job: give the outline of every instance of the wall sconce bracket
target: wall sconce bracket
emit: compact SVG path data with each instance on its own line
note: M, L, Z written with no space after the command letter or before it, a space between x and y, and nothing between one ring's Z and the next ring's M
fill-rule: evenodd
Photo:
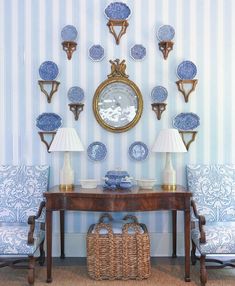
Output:
M63 50L66 52L68 60L70 60L72 57L73 53L76 49L77 45L77 43L72 41L64 41L63 43L62 41Z
M196 79L189 79L187 80L180 80L176 81L176 82L178 89L183 95L186 103L188 102L189 96L195 89L198 82L198 80ZM186 84L187 85L191 85L191 88L188 90L185 89Z
M42 131L38 132L38 133L42 142L46 145L47 151L49 153L50 153L49 149L56 133L56 131Z
M53 81L47 81L39 80L38 83L40 87L41 91L41 92L45 94L47 98L47 102L50 103L51 103L52 96L54 95L54 94L58 89L60 82L52 80ZM51 85L51 88L49 92L47 91L45 87L47 85Z
M78 120L79 116L79 115L83 110L84 104L78 103L70 103L72 104L68 104L70 111L72 111L74 115L75 120Z
M173 48L174 42L170 41L162 41L157 45L159 45L159 49L162 53L165 60L168 58L168 55L171 50L173 50Z
M107 24L107 25L109 28L110 33L114 36L115 40L117 45L119 45L121 37L126 33L126 30L129 24L128 23L126 19L122 20L118 20L110 19ZM114 28L115 27L119 27L117 26L121 27L119 34L117 34Z
M179 131L180 134L187 150L189 150L189 148L191 144L195 139L197 134L197 131ZM189 137L187 143L186 140L187 140L186 137Z
M152 109L155 113L157 117L158 120L162 119L161 118L162 113L166 110L166 105L168 104L164 103L152 103L151 106L152 104Z

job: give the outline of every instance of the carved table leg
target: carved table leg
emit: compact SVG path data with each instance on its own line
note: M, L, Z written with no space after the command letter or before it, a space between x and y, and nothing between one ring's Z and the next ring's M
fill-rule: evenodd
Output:
M60 236L61 250L61 254L60 258L63 259L65 258L64 249L64 212L62 209L60 212Z
M46 230L47 248L47 283L53 282L52 281L52 272L51 274L52 266L52 211L47 210L46 213Z
M177 256L177 212L178 211L174 210L172 212L172 226L173 242L173 249L172 258L176 258Z
M191 281L190 276L190 209L186 209L184 215L184 223L185 243L185 280L186 282L190 282Z

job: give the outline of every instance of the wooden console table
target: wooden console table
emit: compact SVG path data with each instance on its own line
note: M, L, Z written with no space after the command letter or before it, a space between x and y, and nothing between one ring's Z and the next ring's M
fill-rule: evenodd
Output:
M89 211L114 212L129 211L127 212L140 211L172 210L173 249L172 257L176 257L176 239L177 229L176 225L177 217L177 211L184 211L184 227L185 249L185 281L190 282L190 201L191 193L181 186L177 186L176 191L165 191L161 189L161 186L157 186L153 189L146 189L144 190L135 188L130 191L113 191L103 190L102 187L94 189L83 189L76 185L74 190L69 192L64 192L60 191L59 187L55 186L43 194L46 198L46 228L47 250L47 283L52 282L52 211L60 211L61 253L61 258L65 258L64 251L64 211L68 210Z

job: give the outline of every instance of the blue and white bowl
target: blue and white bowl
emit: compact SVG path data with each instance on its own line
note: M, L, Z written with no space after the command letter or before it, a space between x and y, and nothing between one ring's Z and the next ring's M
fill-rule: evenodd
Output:
M197 128L200 124L200 117L196 114L191 112L189 113L181 113L174 117L172 123L173 127L179 130L184 131L192 130Z
M62 29L61 33L61 37L63 41L75 41L77 37L78 33L76 27L72 25L67 25Z
M158 37L159 41L170 41L174 38L175 32L174 28L172 26L168 25L165 25L161 26L158 30L157 35L157 39Z
M111 3L106 7L104 12L106 17L109 19L114 20L125 20L129 18L131 14L131 10L125 3L121 2L114 2L112 3Z
M167 98L168 97L168 93L166 88L162 86L157 86L155 87L154 87L151 93L151 96L152 102L156 103L160 103L164 102Z
M58 114L54 113L43 113L39 115L36 120L36 125L40 130L45 131L54 131L61 127L62 121L62 119Z
M59 71L58 66L52 61L46 61L42 63L39 68L39 74L42 79L46 81L48 81L55 80L58 75Z
M197 69L196 65L192 62L188 60L185 60L178 65L177 70L177 75L180 79L185 80L189 80L193 79L196 75L197 73Z
M73 103L79 103L83 101L84 97L84 93L83 89L77 86L74 86L70 88L67 95L69 100Z

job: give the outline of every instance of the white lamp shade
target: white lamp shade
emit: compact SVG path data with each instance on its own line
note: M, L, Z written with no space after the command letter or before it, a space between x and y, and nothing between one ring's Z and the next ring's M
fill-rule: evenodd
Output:
M177 129L163 129L165 130L161 130L155 141L154 146L153 144L152 151L155 152L187 152L187 150L179 133Z
M57 131L55 136L49 149L49 151L55 152L58 151L84 151L84 148L78 135L75 129L73 128L59 128Z

